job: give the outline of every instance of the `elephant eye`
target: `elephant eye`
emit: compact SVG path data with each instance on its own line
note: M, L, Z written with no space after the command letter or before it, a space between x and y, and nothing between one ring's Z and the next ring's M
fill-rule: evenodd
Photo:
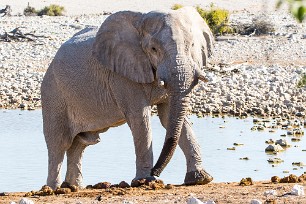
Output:
M151 48L153 52L157 52L157 49L154 47Z

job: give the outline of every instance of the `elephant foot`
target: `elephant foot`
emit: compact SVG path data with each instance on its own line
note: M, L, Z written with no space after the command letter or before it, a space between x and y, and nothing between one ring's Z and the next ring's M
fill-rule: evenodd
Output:
M140 179L133 179L131 183L131 187L138 187L154 181L157 181L156 177L152 176L148 176L148 177Z
M201 171L195 171L187 172L185 177L184 184L187 185L202 185L210 183L213 179L213 177L204 170L199 170Z
M72 185L71 185L67 182L65 181L61 184L60 188L68 188L72 191L70 192L79 192L77 191L83 189L82 186Z
M59 187L61 186L60 182L56 182L58 181L54 182L47 182L47 184L45 184L54 190Z

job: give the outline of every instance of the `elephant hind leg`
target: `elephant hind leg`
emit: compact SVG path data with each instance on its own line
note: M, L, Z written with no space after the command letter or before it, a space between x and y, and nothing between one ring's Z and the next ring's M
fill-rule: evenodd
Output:
M61 182L61 178L60 173L64 157L65 151L64 149L58 149L48 148L48 172L47 185L51 187L53 189L55 189L60 186Z
M92 145L98 143L100 140L99 133L86 132L84 133L80 133L75 137L71 146L67 151L67 170L65 180L68 184L77 186L82 187L82 182L83 178L82 173L82 157L85 149L88 145Z

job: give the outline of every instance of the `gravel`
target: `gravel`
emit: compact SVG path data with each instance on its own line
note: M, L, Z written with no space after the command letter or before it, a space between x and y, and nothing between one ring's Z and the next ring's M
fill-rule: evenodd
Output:
M306 24L299 24L290 16L284 12L270 12L269 15L261 13L253 14L247 11L242 11L231 14L231 24L238 24L250 23L255 18L263 18L274 25L274 31L262 36L251 35L247 36L235 35L217 36L213 55L208 66L205 70L209 83L201 83L194 89L191 106L192 111L200 116L206 114L232 114L238 116L246 116L250 114L255 114L264 116L279 115L298 115L305 118L306 110L306 86L297 88L297 83L306 72ZM19 27L23 33L32 33L43 37L35 38L35 41L13 42L0 42L0 108L19 108L32 110L41 107L40 98L40 85L45 72L60 45L68 39L75 33L88 26L99 26L107 16L102 14L54 17L45 16L41 17L26 17L22 16L0 17L0 24L0 35Z

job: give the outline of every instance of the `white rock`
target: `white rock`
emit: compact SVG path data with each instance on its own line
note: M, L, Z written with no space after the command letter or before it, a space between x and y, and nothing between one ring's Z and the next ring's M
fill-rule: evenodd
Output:
M292 195L301 196L305 195L304 191L304 187L300 185L297 185L296 183L292 189L291 193Z
M203 202L198 199L194 197L190 197L187 201L187 204L205 204Z
M277 196L277 192L274 190L268 190L264 192L264 196L269 196L269 195L273 196Z
M252 199L251 202L251 204L262 204L262 202L256 199Z
M217 204L213 201L209 201L211 200L204 202L204 204Z
M22 198L19 202L19 204L33 204L35 203L31 200L26 198Z
M134 202L125 200L124 199L123 204L134 204Z

